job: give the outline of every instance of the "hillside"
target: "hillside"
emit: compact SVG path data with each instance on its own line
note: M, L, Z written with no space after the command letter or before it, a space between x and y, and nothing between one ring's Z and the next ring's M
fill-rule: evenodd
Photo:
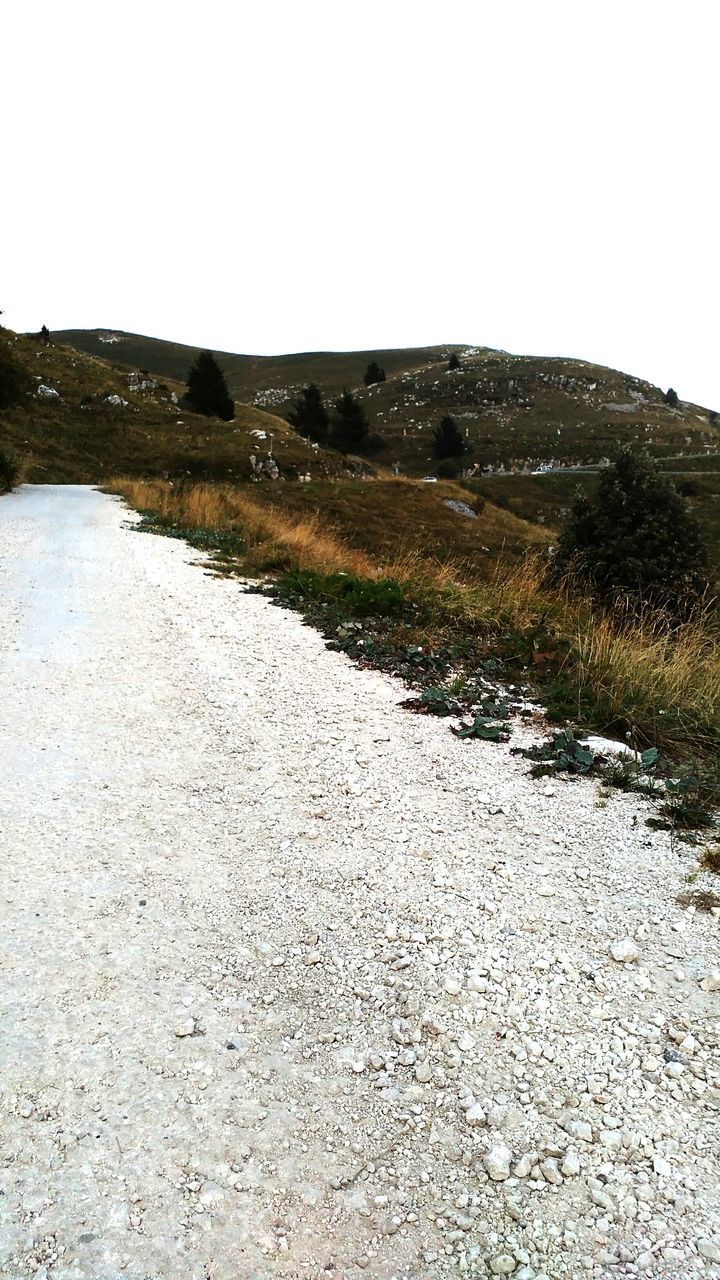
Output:
M618 443L629 442L645 445L658 456L671 458L716 453L720 448L720 423L715 412L681 401L676 408L664 404L662 389L630 375L576 359L518 356L488 348L443 346L380 351L313 353L265 357L216 353L236 399L283 416L290 400L310 381L316 381L330 399L346 385L358 390L373 428L384 437L383 464L399 463L403 473L420 476L432 468L431 431L444 414L452 414L466 434L476 468L531 470L552 465L599 464ZM110 359L120 367L143 367L158 375L183 378L197 351L193 348L111 330L73 330L54 335L81 350ZM373 358L386 370L388 380L369 389L362 385L363 372ZM455 350L462 364L456 372L447 370L448 356Z
M188 412L177 404L185 385L168 377L162 380L130 366L121 369L100 358L62 344L56 339L48 346L31 336L20 336L4 328L0 333L28 380L29 390L13 407L0 411L0 450L13 454L20 461L25 479L38 483L53 482L98 483L118 473L134 476L168 476L210 480L246 480L251 478L250 454L262 460L271 444L282 473L289 478L308 472L317 477L347 475L359 468L333 451L317 449L296 434L283 419L256 407L238 404L234 421L226 422Z

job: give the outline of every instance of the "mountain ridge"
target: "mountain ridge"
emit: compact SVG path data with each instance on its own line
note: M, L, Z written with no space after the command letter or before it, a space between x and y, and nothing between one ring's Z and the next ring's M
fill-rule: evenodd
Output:
M329 402L348 386L361 398L373 432L380 434L387 444L381 460L405 473L419 475L433 468L432 430L444 415L455 416L472 449L473 461L484 470L529 470L551 466L599 465L622 443L645 446L659 458L715 452L720 448L720 432L715 412L689 402L667 403L665 391L644 379L579 358L516 355L492 347L439 344L435 346L344 352L307 352L265 357L216 351L231 393L238 401L284 417L292 400L308 382L317 382ZM111 329L58 331L54 339L124 367L145 368L156 375L183 380L199 348ZM386 381L365 388L362 377L371 360L376 360L387 373ZM460 368L452 372L447 366L451 353L458 355Z

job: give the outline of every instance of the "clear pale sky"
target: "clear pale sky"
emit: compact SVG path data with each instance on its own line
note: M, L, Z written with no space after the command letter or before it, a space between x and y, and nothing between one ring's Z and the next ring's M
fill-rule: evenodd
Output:
M717 4L712 0L516 0L383 0L144 1L35 0L8 6L3 18L3 258L0 305L11 328L115 327L217 349L261 353L462 342L599 361L676 388L681 397L720 409L718 353Z

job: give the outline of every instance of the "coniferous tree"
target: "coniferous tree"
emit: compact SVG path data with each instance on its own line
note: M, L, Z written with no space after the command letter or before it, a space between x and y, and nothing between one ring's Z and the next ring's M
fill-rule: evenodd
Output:
M449 371L453 371L458 369L461 367L461 363L457 353L453 352L450 357L447 367Z
M437 459L443 459L455 457L462 457L468 450L466 442L454 419L450 416L445 416L434 430L433 435L433 446L434 454Z
M11 491L18 481L20 470L19 466L15 458L10 454L0 451L0 494Z
M362 406L350 390L346 389L334 403L331 425L331 444L344 453L359 451L367 444L369 435L369 424Z
M230 396L224 376L213 354L209 351L202 351L188 373L186 399L188 406L197 413L218 417L228 422L234 417L234 402Z
M368 386L386 381L386 374L384 369L374 359L368 366L364 375L363 380L364 384Z
M11 348L4 344L0 351L0 409L7 409L21 401L32 388L32 380L28 371L20 362Z
M292 406L287 415L287 420L300 435L319 444L327 444L330 432L330 419L324 404L320 388L313 383L303 389L299 398L292 402Z
M603 470L595 499L579 493L560 533L553 571L556 576L568 574L599 600L610 603L629 596L665 608L678 617L688 616L709 586L708 555L699 527L682 496L657 470L649 455L636 455L630 446L621 448L614 463Z

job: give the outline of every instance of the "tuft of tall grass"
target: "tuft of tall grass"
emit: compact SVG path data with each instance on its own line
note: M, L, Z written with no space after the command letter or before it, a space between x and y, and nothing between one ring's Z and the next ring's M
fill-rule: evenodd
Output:
M187 528L213 528L229 530L242 536L247 548L242 563L247 573L313 569L322 572L345 571L371 577L376 576L378 570L367 555L344 544L333 530L324 525L318 515L294 516L252 500L252 496L239 487L206 484L174 485L167 481L122 479L113 483L111 489L121 493L133 507L145 513L154 513Z
M714 622L703 618L669 629L666 620L648 613L638 621L616 620L605 614L590 614L574 632L573 659L579 704L589 700L597 716L609 725L625 725L640 745L657 745L675 754L686 754L688 748L708 754L720 746L720 635Z

